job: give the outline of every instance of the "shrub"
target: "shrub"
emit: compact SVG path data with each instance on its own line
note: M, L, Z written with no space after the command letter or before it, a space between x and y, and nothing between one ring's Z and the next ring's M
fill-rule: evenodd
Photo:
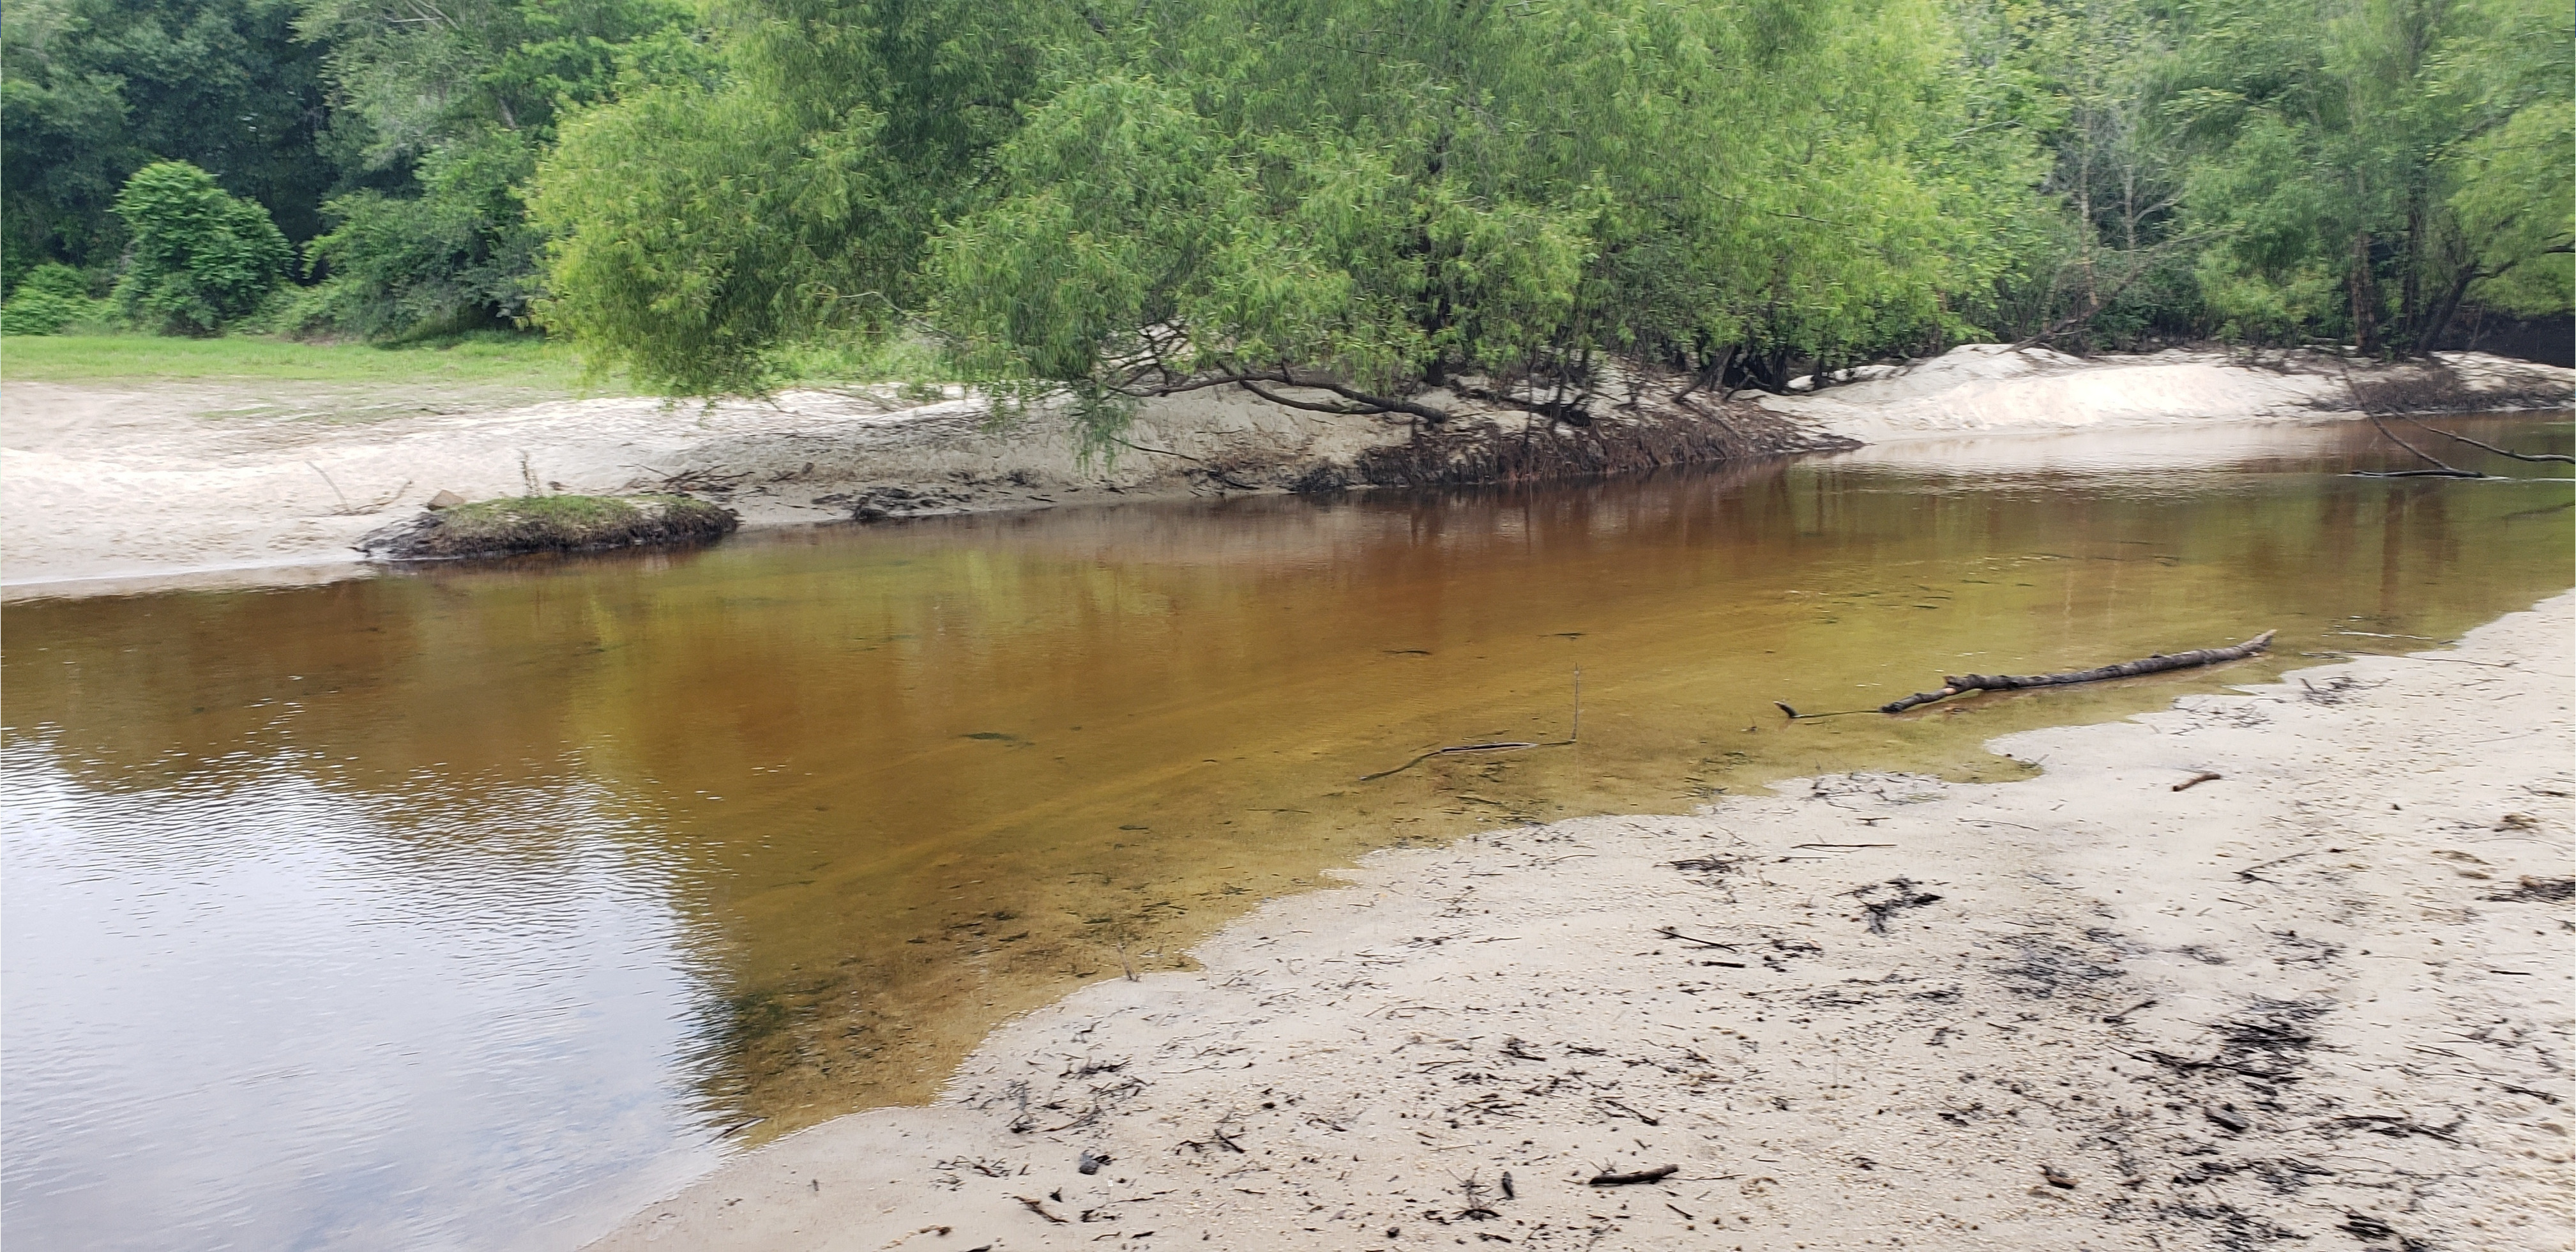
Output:
M307 268L328 294L314 305L316 317L333 328L379 338L417 330L505 324L527 312L540 237L527 223L515 189L535 168L536 150L527 138L512 132L442 149L424 157L417 172L421 195L398 199L371 190L336 197L324 206L334 229L307 244Z
M115 207L132 237L124 273L111 297L119 309L141 327L167 334L212 335L227 323L254 313L280 282L293 253L264 208L224 192L205 171L185 162L160 162L136 171L119 193Z
M87 280L79 271L56 262L38 266L23 278L0 311L0 334L56 334L75 324L93 321L97 318L99 303L89 297Z

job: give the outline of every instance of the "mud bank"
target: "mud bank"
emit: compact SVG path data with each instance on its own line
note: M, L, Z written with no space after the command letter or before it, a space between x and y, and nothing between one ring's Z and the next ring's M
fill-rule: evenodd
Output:
M1111 454L1087 457L1065 419L1041 412L996 429L982 404L962 397L909 405L890 389L780 394L774 401L679 406L635 397L484 406L471 397L419 397L392 409L339 393L180 387L127 390L15 383L1 396L0 496L0 581L44 594L110 593L168 581L303 582L350 573L359 537L415 512L442 490L468 498L685 493L734 511L748 528L810 525L1144 499L1558 476L1851 446L1851 442L1744 404L1618 414L1534 440L1526 414L1471 419L1420 437L1405 422L1306 413L1246 397L1206 395L1146 407Z
M1590 818L1369 856L1341 888L1276 900L1195 950L1200 970L1100 982L995 1032L932 1107L865 1111L779 1141L637 1215L596 1248L813 1249L1603 1247L1952 1247L2129 1249L2263 1246L2563 1249L2569 1237L2570 965L2576 922L2573 593L2474 631L2454 649L2356 659L2114 724L2011 735L1996 748L2045 768L2032 780L1975 787L1904 776L1817 776L1681 817Z
M982 405L960 394L918 405L888 389L786 393L769 402L674 405L635 397L529 403L467 392L386 397L308 386L176 385L128 388L16 382L0 393L0 580L19 594L96 594L170 582L299 583L351 573L357 540L446 490L468 498L684 492L734 511L748 528L809 525L1149 498L1543 478L1967 433L2005 434L2170 424L2314 420L2357 394L2331 358L2238 358L2208 353L2086 360L1985 345L1909 366L1869 368L1862 378L1811 395L1599 409L1588 427L1474 410L1438 433L1403 421L1306 413L1244 396L1206 393L1146 406L1114 456L1086 458L1064 420L1041 412L1008 429L992 429ZM2567 397L2576 372L2465 354L2446 357L2444 395L2476 393L2489 408ZM2422 374L2422 369L2357 370L2362 390Z

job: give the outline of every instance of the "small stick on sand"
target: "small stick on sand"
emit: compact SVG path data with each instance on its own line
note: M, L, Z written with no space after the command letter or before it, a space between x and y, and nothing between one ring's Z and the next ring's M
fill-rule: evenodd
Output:
M1631 1172L1618 1172L1604 1171L1589 1180L1589 1185L1606 1187L1657 1182L1678 1173L1680 1166L1668 1164L1650 1169Z
M343 515L353 515L356 511L345 495L337 486L335 481L316 463L308 460L304 462L317 473L340 501L339 513Z
M2223 775L2213 772L2203 771L2186 780L2173 784L2169 789L2174 792L2180 792L2185 791L2204 782L2222 779Z
M1674 927L1665 926L1657 928L1657 935L1675 941L1693 944L1703 948L1734 951L1735 945L1702 939L1681 934Z
M1068 1224L1067 1220L1048 1211L1037 1199L1018 1195L1015 1199L1035 1214L1054 1224Z

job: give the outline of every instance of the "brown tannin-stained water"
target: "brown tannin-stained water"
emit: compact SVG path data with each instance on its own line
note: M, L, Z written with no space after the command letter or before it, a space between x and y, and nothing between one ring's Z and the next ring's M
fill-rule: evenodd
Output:
M2006 780L2026 769L1979 747L2009 730L2117 717L2347 651L2414 650L2569 587L2576 536L2564 468L2477 460L2520 481L2367 480L2335 470L2402 467L2365 424L1896 445L1828 458L1492 493L1147 505L746 537L707 551L436 568L306 589L21 602L6 609L3 1089L9 1127L0 1227L30 1248L568 1248L732 1150L860 1107L924 1099L992 1024L1090 979L1179 967L1192 939L1381 845L1602 811L1677 811L1797 773L1897 769ZM1815 713L1870 708L1956 672L2060 670L2240 640L2277 627L2272 657L2206 671L1789 723L1771 701ZM2568 452L2561 416L2457 423L2493 443ZM1439 757L1362 782L1441 745L1568 739L1582 670L1580 744Z

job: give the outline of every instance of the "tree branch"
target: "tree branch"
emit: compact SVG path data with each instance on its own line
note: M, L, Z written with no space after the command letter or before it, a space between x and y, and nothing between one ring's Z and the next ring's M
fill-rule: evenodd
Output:
M1143 391L1141 395L1160 397L1219 386L1238 385L1272 403L1301 410L1348 416L1371 416L1401 413L1436 423L1446 423L1456 416L1448 411L1400 398L1371 394L1328 379L1299 378L1290 370L1235 372L1162 385ZM1294 400L1262 387L1263 383L1284 387L1327 391L1351 402L1358 407Z
M2565 463L2576 464L2576 457L2557 454L2527 454L2516 452L2452 432L2433 427L2415 418L2400 416L2402 420L2435 434L2519 461L2541 463Z

